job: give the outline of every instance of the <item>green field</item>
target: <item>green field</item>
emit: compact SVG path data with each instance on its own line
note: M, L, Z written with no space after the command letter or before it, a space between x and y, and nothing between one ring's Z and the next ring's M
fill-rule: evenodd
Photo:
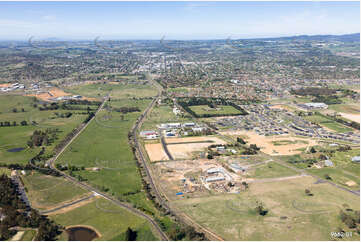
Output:
M97 98L101 98L105 96L109 93L111 93L111 97L120 99L125 98L130 98L137 97L135 98L146 97L154 97L157 93L156 89L149 85L124 84L105 84L97 83L95 84L90 84L80 85L65 89L65 91L73 94L80 95L88 97Z
M124 233L128 227L129 227L138 232L137 239L142 241L153 240L159 240L153 233L150 224L143 218L137 216L102 198L100 198L90 203L62 214L54 215L50 216L55 222L64 226L81 225L86 225L95 228L102 236L96 240L106 241L113 240L124 240ZM66 241L67 237L64 232L59 238Z
M217 104L217 108L210 108L209 106L205 105L198 105L194 106L189 106L190 109L195 113L200 116L205 115L203 114L216 115L236 115L241 114L241 112L232 106L218 105Z
M27 190L27 195L33 207L39 209L44 210L61 205L63 203L80 197L85 195L86 191L77 186L61 177L56 177L44 175L35 171L33 174L29 174L21 177Z
M152 109L151 113L148 114L147 118L144 122L142 126L142 130L152 130L156 129L158 125L162 123L175 122L179 122L183 123L184 122L188 122L192 119L185 117L183 117L179 115L178 116L173 113L173 108L168 105L159 105L161 106L157 106Z
M36 231L34 230L26 230L21 239L21 241L32 241L32 240L35 236L36 235Z
M281 165L275 162L270 162L266 164L264 164L259 166L254 169L248 171L248 177L253 178L261 179L264 178L273 178L290 176L297 175L297 174L298 173L291 169Z
M308 177L295 179L286 181L267 183L256 183L250 184L249 190L238 194L233 194L203 197L176 201L174 204L200 224L207 227L226 240L311 240L331 240L330 232L337 231L338 227L342 228L346 231L351 231L341 221L339 217L339 211L343 204L348 204L351 209L359 210L359 197L334 187L328 184L314 184L315 179ZM264 217L255 212L256 203L257 201L262 203L268 212ZM347 239L359 241L359 235L354 231L353 237ZM305 196L305 189L310 189L314 196Z
M81 123L86 118L86 114L78 114L85 111L73 110L55 110L41 111L32 105L37 104L36 98L32 97L12 95L0 95L0 106L1 110L0 117L1 122L9 121L11 123L16 120L18 126L0 127L0 137L6 137L6 139L0 139L0 163L6 164L13 163L18 163L25 164L41 150L42 147L28 148L27 143L34 130L40 130L44 131L48 128L59 128L58 136L54 143L46 147L45 154L50 154L55 146L69 133ZM74 115L68 118L61 118L56 116L55 113L64 113L66 112L70 112ZM8 150L14 148L24 148L24 150L17 152L9 152ZM26 126L21 126L20 122L25 121L29 124ZM36 121L37 125L31 125L32 121ZM20 111L24 107L25 112ZM11 111L16 108L17 112ZM88 106L84 106L85 109Z
M305 116L304 119L309 120L307 121L313 122L330 129L337 132L342 132L340 133L346 132L353 131L353 129L338 123L337 122L330 119L325 116L318 114L314 114L316 115L309 116Z
M360 106L357 104L335 104L333 105L329 105L329 107L328 108L333 110L337 112L347 113L354 114L360 114Z

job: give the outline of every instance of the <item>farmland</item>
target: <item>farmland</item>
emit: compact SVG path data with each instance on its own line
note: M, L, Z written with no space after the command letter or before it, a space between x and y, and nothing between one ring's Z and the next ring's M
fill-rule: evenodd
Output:
M86 225L96 229L101 235L98 239L103 241L110 240L124 240L125 236L125 230L129 227L138 232L137 240L159 240L153 234L149 224L143 219L138 217L102 198L99 198L90 203L62 214L54 215L49 216L55 221L65 227L75 225ZM64 231L60 238L60 239L64 240L68 239Z
M41 147L37 147L29 148L27 142L35 130L58 129L54 142L45 146L45 154L47 155L51 154L54 148L62 139L82 122L84 121L87 115L84 111L80 110L80 105L73 110L47 110L39 111L43 106L38 103L38 100L32 97L20 96L8 96L0 96L0 109L1 107L0 119L1 123L10 122L11 126L4 126L0 127L0 137L6 137L6 139L0 139L0 162L4 164L15 163L25 164L41 150ZM64 113L71 113L71 117L66 117ZM21 125L21 121L25 121L27 125ZM17 126L13 126L13 122L17 122ZM86 104L81 108L86 109ZM15 151L11 152L13 148Z
M336 190L328 184L315 184L313 178L306 177L283 182L261 183L251 184L249 190L237 195L224 195L187 199L173 202L184 211L201 224L214 231L227 240L288 240L292 238L292 240L331 240L330 231L337 231L338 226L342 228L346 231L349 231L341 221L338 215L339 211L345 203L351 208L358 209L359 205L359 198L341 190ZM267 215L261 216L255 213L256 200L262 202L268 210ZM315 196L306 196L304 190L309 188ZM360 236L355 233L355 237L347 238L353 240L358 240Z

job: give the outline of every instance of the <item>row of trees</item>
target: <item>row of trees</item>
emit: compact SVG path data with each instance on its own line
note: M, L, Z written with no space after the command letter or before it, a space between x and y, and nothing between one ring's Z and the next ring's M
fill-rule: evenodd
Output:
M0 121L0 127L5 127L18 126L19 124L15 121L9 122L11 121ZM23 126L27 126L28 124L28 122L24 120L20 122L20 125Z

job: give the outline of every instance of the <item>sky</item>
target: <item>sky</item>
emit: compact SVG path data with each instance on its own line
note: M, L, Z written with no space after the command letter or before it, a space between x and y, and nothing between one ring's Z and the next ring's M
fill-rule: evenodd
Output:
M274 37L282 36L328 34L344 34L360 32L360 2L327 2L312 1L308 2L0 2L0 40L27 40L32 35L34 40L47 38L70 39L93 39L98 36L102 39L161 39L164 35L166 39L212 39Z

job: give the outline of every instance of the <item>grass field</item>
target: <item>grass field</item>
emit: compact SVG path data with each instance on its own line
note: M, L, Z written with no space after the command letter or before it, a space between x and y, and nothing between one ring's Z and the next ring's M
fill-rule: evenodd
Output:
M0 167L0 175L4 174L8 176L12 175L11 174L11 170L9 169Z
M177 116L173 113L173 108L168 105L161 105L153 108L151 113L149 114L148 114L147 118L143 124L142 126L142 130L147 130L152 129L152 130L156 129L156 125L159 125L160 123L173 122L186 122L190 121L190 119L185 117Z
M353 131L353 129L345 126L334 121L330 119L325 116L317 114L310 116L305 116L304 118L309 121L313 122L337 132L342 132L340 133L346 132Z
M18 163L25 164L40 151L40 147L29 149L27 143L34 130L41 130L43 131L48 128L58 128L60 131L57 138L53 144L46 146L46 150L45 154L50 154L55 146L72 130L78 126L87 116L84 114L79 114L79 110L55 110L41 111L32 105L36 104L36 100L32 97L11 95L0 95L0 121L3 122L7 121L11 122L16 121L19 126L4 127L0 127L0 137L6 137L6 139L0 138L0 163ZM55 112L60 113L70 112L74 114L68 118L64 118L56 117ZM24 148L24 150L17 152L9 152L8 150L13 148ZM26 126L21 126L20 122L25 121L29 124ZM32 121L37 122L37 125L31 125ZM15 107L18 112L12 112ZM20 111L24 107L24 112Z
M295 171L291 169L281 165L275 162L269 162L269 163L261 165L252 170L248 171L248 177L253 178L273 178L290 176L297 175Z
M32 241L32 240L35 236L36 235L36 231L34 230L29 230L25 231L21 239L21 241Z
M214 115L236 115L241 114L241 112L232 106L230 106L218 105L217 108L210 108L209 106L205 105L197 105L195 106L189 106L190 109L196 114L201 116L205 114Z
M340 112L354 114L360 114L360 106L356 104L336 104L332 105L329 105L329 109L336 110L334 111Z
M35 172L32 174L21 176L27 190L27 195L33 207L39 209L43 210L58 206L59 205L64 202L72 200L86 194L86 191L68 181L63 178L59 178L51 176L47 176L40 173Z
M120 99L124 98L141 97L151 97L156 96L157 92L152 86L148 85L124 84L110 84L106 83L106 84L97 83L95 84L90 84L80 85L72 87L66 89L66 93L67 92L78 95L95 98L101 98L106 95L110 92L111 93L111 97Z
M96 229L102 236L96 240L108 241L111 240L124 240L125 238L124 234L128 227L129 227L138 232L137 240L145 241L150 240L159 240L152 232L151 226L145 219L138 217L102 198L100 198L92 202L83 206L74 209L64 214L52 215L49 217L56 222L64 226L81 225L87 225ZM63 240L67 238L64 231L60 238Z
M339 189L336 189L328 184L314 184L315 179L307 177L292 180L279 182L251 184L249 190L236 195L232 194L189 199L176 201L174 204L200 224L209 228L226 240L331 240L330 232L336 231L339 226L346 231L350 231L341 221L339 217L339 211L343 204L347 204L355 210L359 210L359 197ZM266 216L258 215L255 211L256 201L261 202L268 211ZM347 239L359 241L359 235L354 232L353 237ZM305 189L310 189L314 196L305 196Z

